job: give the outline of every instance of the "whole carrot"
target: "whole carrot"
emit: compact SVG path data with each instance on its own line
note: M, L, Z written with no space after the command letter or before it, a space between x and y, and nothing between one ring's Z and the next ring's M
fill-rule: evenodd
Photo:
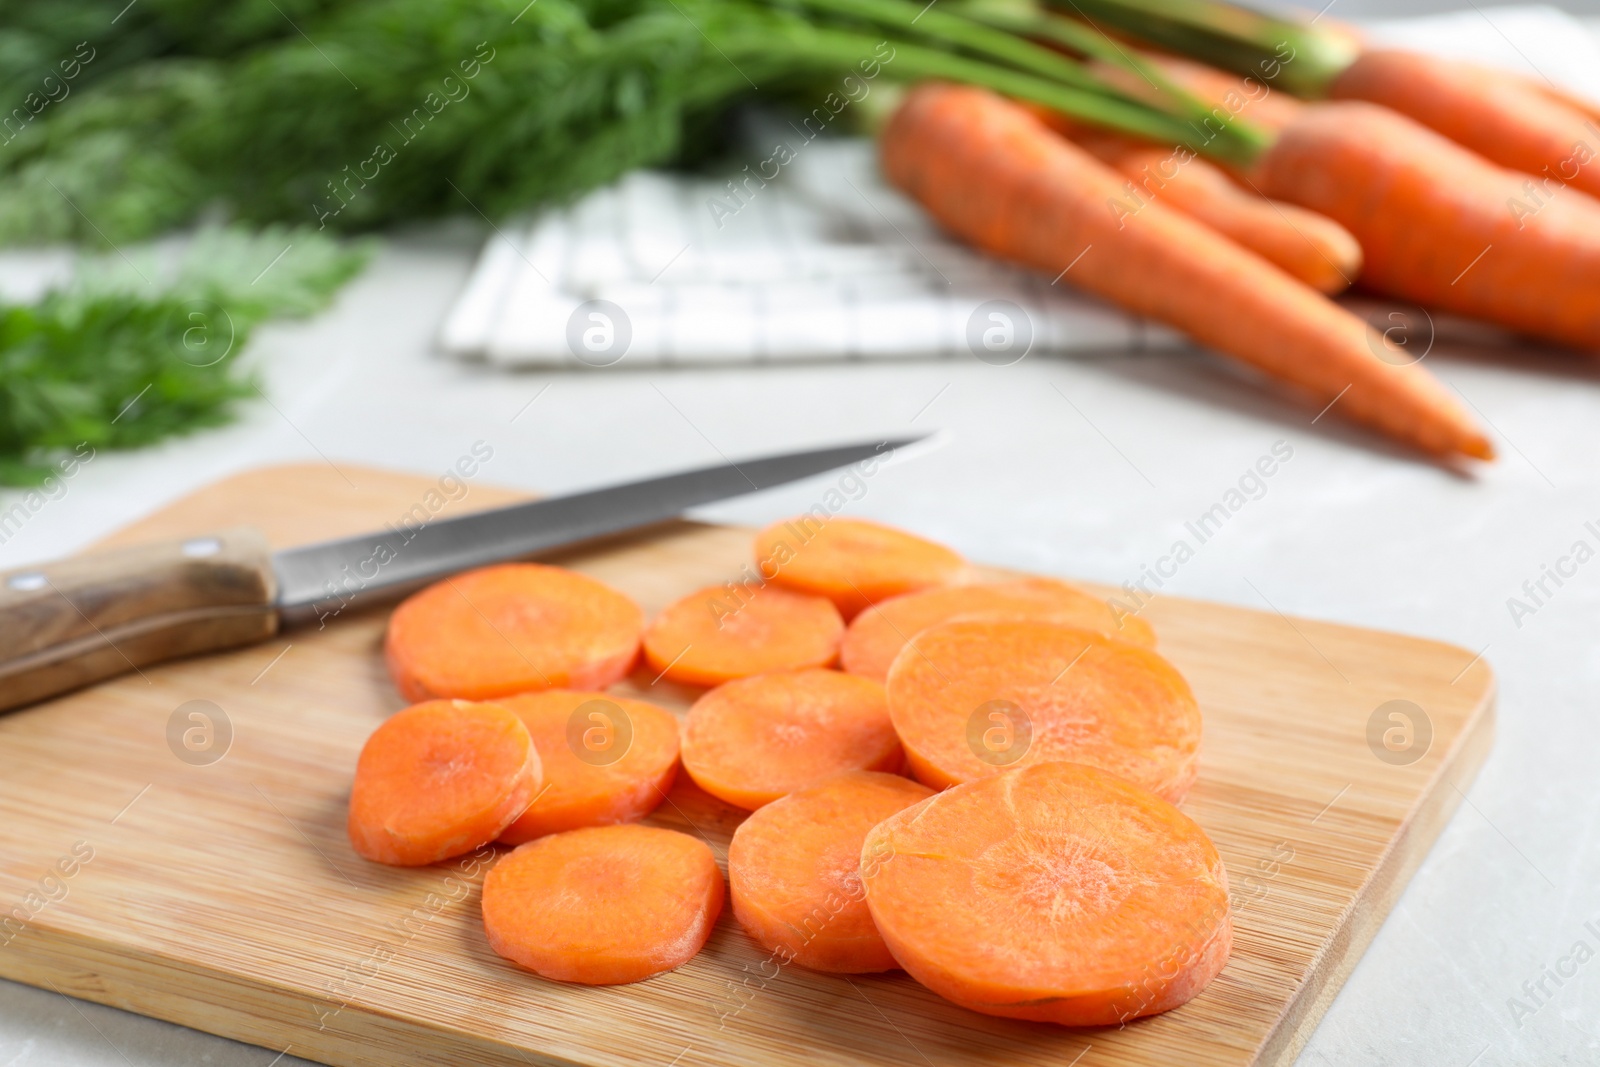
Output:
M1600 349L1600 203L1581 193L1530 189L1528 176L1502 167L1388 109L1361 101L1306 104L1248 174L1264 194L1295 203L1333 218L1354 233L1366 254L1362 282L1396 296L1500 324L1541 338L1586 349Z
M1398 49L1363 50L1328 86L1327 95L1336 100L1359 100L1380 104L1407 116L1504 167L1540 177L1547 195L1564 184L1600 197L1600 125L1578 108L1517 78L1474 65Z
M1539 78L1526 76L1509 71L1494 70L1496 76L1518 84L1523 88L1537 93L1583 115L1587 119L1600 125L1600 104L1577 92L1566 89Z
M1281 16L1225 0L1071 0L1070 13L1112 25L1136 38L1222 67L1248 79L1308 99L1360 100L1385 106L1507 168L1538 176L1548 188L1569 185L1600 197L1600 129L1590 104L1508 72L1407 50L1373 46L1356 30L1328 19Z
M1488 321L1550 341L1585 349L1600 349L1600 302L1593 296L1600 283L1600 202L1577 190L1495 164L1462 145L1389 108L1361 101L1302 102L1271 91L1264 83L1183 60L1151 56L1163 72L1207 102L1253 123L1264 119L1276 137L1240 175L1263 195L1295 204L1336 220L1357 238L1365 258L1360 283L1381 292Z
M881 136L882 163L890 180L918 200L941 224L992 254L1056 274L1070 267L1071 282L1133 312L1164 321L1204 344L1308 392L1311 400L1435 455L1463 454L1488 459L1494 451L1479 429L1432 377L1355 316L1209 228L1155 202L1119 221L1104 206L1123 186L1122 177L1048 129L1025 109L985 90L934 83L912 90Z
M1238 184L1221 168L1183 148L1165 148L1121 135L1083 132L1072 136L1073 141L1127 178L1123 196L1109 206L1116 215L1137 212L1147 200L1155 200L1197 219L1320 292L1332 294L1346 290L1360 273L1363 253L1355 237L1338 222L1296 205L1272 201Z

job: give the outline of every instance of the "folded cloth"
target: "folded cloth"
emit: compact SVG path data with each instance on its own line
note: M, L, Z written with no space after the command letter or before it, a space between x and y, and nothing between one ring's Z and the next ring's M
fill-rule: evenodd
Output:
M800 128L784 126L747 137L750 166L718 179L639 171L564 208L496 230L442 327L439 344L449 355L507 365L588 366L769 362L818 359L974 356L999 366L1035 354L1170 348L1186 344L1177 333L1072 290L1064 278L1052 279L989 259L952 240L879 176L871 143L859 138L808 138ZM1518 69L1600 99L1600 43L1573 17L1550 7L1503 7L1367 24L1377 41Z

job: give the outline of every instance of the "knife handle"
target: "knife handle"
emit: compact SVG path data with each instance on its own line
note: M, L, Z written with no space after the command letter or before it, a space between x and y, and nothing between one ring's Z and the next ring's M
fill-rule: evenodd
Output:
M248 526L216 534L105 551L0 573L0 711L14 708L168 659L227 648L264 639L277 631L276 580L265 535Z

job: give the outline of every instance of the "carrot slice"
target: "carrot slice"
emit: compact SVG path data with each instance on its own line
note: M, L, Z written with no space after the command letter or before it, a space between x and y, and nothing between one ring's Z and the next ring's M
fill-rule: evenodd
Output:
M366 740L358 759L346 826L354 849L366 859L401 866L425 865L472 851L496 839L528 805L541 786L541 761L527 730L518 716L498 705L439 700L411 706L388 719Z
M728 873L734 915L752 938L784 960L836 974L886 971L897 966L873 923L863 895L858 863L867 833L882 820L934 794L925 787L901 776L865 771L842 773L783 797L757 810L736 829L728 848Z
M884 686L874 681L829 670L807 670L764 675L729 683L702 695L691 708L684 726L681 755L685 769L700 788L734 806L752 810L825 777L847 770L898 770L902 762L901 748L885 704Z
M622 825L580 829L544 837L524 845L502 858L486 875L482 890L482 910L487 940L496 953L540 975L553 980L595 985L635 982L671 970L688 961L703 947L723 907L724 882L709 846L678 831L639 825Z
M852 621L841 644L840 659L845 671L885 681L891 662L909 640L921 631L959 616L973 615L1042 618L1101 632L1145 647L1155 646L1155 635L1145 620L1125 612L1120 618L1107 603L1063 582L1036 578L1017 581L936 589L892 598L865 610Z
M522 692L555 688L601 689L628 673L636 656L642 621L642 610L625 595L591 578L563 568L529 563L513 563L482 568L436 583L405 600L394 612L387 631L385 651L390 672L401 693L414 702L439 696L483 700Z
M900 652L889 671L887 690L891 717L915 777L936 789L996 774L1015 766L1065 760L1088 764L1123 777L1175 803L1190 786L1196 776L1201 728L1200 711L1185 679L1164 659L1148 649L1048 620L954 620L922 631Z
M505 698L498 703L521 718L542 758L545 783L526 810L499 837L500 842L516 846L543 835L591 826L626 822L643 817L663 801L677 774L679 720L669 712L650 703L594 692L554 690Z
M953 550L892 527L856 519L834 517L823 520L809 514L768 526L756 535L755 552L762 575L774 582L799 591L829 597L848 620L870 604L902 594L955 582L965 567L965 560Z
M761 673L827 666L834 662L845 625L836 608L826 598L801 594L768 585L734 595L725 587L709 587L696 591L667 607L650 625L643 636L644 655L651 668L672 681L706 687Z
M896 960L919 982L955 1003L986 1014L1076 1026L1109 1025L1176 1007L1195 996L1225 965L1231 946L1232 930L1225 867L1201 827L1171 805L1135 785L1083 765L1058 762L1032 766L954 788L888 818L869 833L861 855L861 872L871 916Z

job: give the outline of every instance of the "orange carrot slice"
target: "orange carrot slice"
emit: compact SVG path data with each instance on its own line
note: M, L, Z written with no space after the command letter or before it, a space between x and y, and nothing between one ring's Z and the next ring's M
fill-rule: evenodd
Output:
M671 970L688 961L703 947L723 907L724 882L709 846L678 831L636 825L584 828L544 837L524 845L502 858L484 878L481 908L488 942L496 953L550 980L596 985L635 982Z
M414 705L390 717L368 738L358 759L346 826L354 849L366 859L401 866L425 865L472 851L494 840L516 819L541 787L541 762L526 727L515 714L497 705L441 700Z
M966 566L961 556L948 548L900 530L872 522L836 517L825 519L804 515L768 526L756 535L755 552L762 575L774 582L799 591L829 597L847 620L872 603L894 596L954 582Z
M1147 647L1155 645L1155 635L1144 619L1125 613L1119 617L1107 603L1063 582L1036 578L1002 583L948 587L895 597L868 608L851 621L841 645L840 660L845 671L880 680L886 679L891 662L909 640L920 631L953 618L970 615L1043 618L1096 631Z
M834 662L845 625L836 608L826 598L801 594L768 585L734 594L724 587L709 587L696 591L667 607L650 625L643 638L645 657L651 668L673 682L712 687L733 679L769 672L828 666Z
M934 794L924 786L898 775L852 770L785 796L759 809L738 827L728 847L728 873L734 915L752 938L779 957L818 970L839 973L867 973L898 967L874 925L863 895L858 863L867 833L882 820Z
M846 770L898 770L902 762L901 749L887 711L883 686L875 681L826 669L763 675L729 683L702 695L691 708L684 726L681 755L685 769L700 788L734 806L753 810L803 786Z
M1186 681L1166 660L1148 649L1048 620L954 620L922 631L899 653L889 672L887 690L891 717L915 777L936 789L992 775L1016 766L1063 760L1081 762L1123 777L1175 803L1196 776L1201 728L1200 711Z
M1032 766L953 788L887 819L868 834L861 857L861 872L871 916L896 960L919 982L955 1003L986 1014L1076 1026L1109 1025L1176 1007L1195 996L1225 966L1232 934L1225 869L1213 844L1197 824L1168 803L1137 786L1086 766L1057 762Z
M385 652L391 675L402 694L414 701L444 696L481 700L522 692L554 688L602 689L629 672L637 653L643 612L629 598L594 579L563 568L529 563L513 563L482 568L436 583L405 600L394 612L387 632Z
M678 762L679 720L669 712L650 703L594 692L555 690L503 698L498 704L520 716L543 760L544 784L525 811L499 837L500 842L516 846L540 836L584 827L626 822L643 817L660 804L675 779Z

